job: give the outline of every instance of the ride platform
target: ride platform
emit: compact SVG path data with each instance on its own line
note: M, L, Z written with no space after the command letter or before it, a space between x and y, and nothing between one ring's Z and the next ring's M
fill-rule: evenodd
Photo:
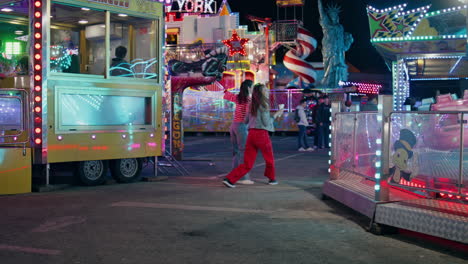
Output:
M363 177L352 172L345 171L341 171L339 178L335 180L331 179L325 182L323 188L322 193L326 196L338 201L372 219L374 223L381 225L385 225L417 232L468 244L468 205L461 202L433 199L421 196L391 187L390 186L389 201L383 202L374 201L375 192L373 182Z

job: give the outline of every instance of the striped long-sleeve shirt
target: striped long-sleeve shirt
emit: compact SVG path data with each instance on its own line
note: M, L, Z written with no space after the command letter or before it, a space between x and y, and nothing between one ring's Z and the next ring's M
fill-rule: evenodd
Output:
M251 99L249 96L247 103L239 103L237 97L237 95L225 90L224 97L224 99L228 100L235 103L236 105L235 111L234 118L233 122L244 122L246 114L249 109L249 106Z

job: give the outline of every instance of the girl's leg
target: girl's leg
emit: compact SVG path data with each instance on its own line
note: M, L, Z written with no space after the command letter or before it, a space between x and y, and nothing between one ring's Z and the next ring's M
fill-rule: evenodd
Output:
M232 162L232 169L236 168L241 162L239 155L239 144L237 132L238 128L237 124L234 122L233 122L230 127L230 138L232 146L233 155Z
M240 165L231 171L226 177L230 182L234 184L235 183L242 177L251 170L253 166L256 159L257 153L257 148L255 145L256 140L257 142L256 133L252 133L252 131L249 131L249 133L247 137L247 142L245 147L244 158L244 163Z
M244 160L244 155L246 144L247 136L248 134L247 125L243 123L239 123L237 132L238 152L239 163ZM251 173L247 172L244 177L241 178L241 180L250 180L250 174Z
M275 180L275 168L273 152L272 144L268 131L264 130L260 130L258 131L262 131L261 139L257 141L257 145L258 147L261 151L265 161L266 165L264 173L264 176L268 177L271 181Z

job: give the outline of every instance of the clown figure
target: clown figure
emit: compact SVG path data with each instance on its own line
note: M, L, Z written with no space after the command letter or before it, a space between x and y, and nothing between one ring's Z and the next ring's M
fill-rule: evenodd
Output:
M394 166L389 169L390 173L389 182L399 184L402 177L404 179L409 182L417 173L408 170L408 161L413 157L413 153L412 149L416 143L417 140L414 134L410 130L406 129L402 129L400 132L400 136L399 140L395 141L394 146L394 153L392 157L392 162Z

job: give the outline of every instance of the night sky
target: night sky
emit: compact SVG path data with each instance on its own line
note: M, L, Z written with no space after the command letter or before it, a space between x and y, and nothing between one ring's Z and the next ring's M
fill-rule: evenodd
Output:
M410 0L406 1L390 0L322 0L325 6L331 3L335 3L341 6L340 22L344 27L345 31L350 32L354 38L354 42L346 55L346 60L356 67L362 72L369 73L390 73L383 60L373 47L370 42L368 19L366 13L366 5L369 4L376 8L382 9L405 3L409 4L405 10L409 10L427 5L432 4L430 11L462 5L458 0ZM276 0L228 0L232 12L240 12L240 25L248 25L251 31L255 24L246 19L246 15L253 15L259 17L269 17L274 20L293 19L294 15L293 8L285 9L281 7L277 13ZM305 0L305 5L303 8L305 29L309 29L320 44L322 36L322 30L319 24L319 16L317 4L318 0ZM310 57L314 61L321 61L321 53L319 49ZM301 8L296 7L296 18L301 20Z

